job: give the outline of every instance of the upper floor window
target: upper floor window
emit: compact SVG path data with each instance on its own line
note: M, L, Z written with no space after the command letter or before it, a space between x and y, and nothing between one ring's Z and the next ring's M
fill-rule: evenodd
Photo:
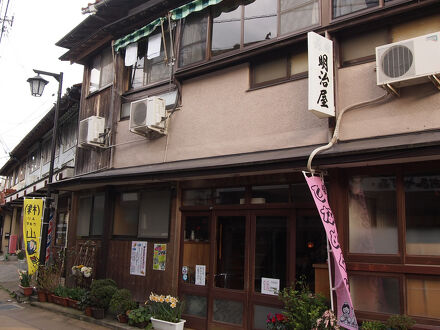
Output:
M353 13L358 11L367 9L368 8L375 7L379 6L379 0L333 0L333 17L335 18Z
M94 57L90 73L90 79L89 92L93 92L98 90L109 85L113 82L113 63L112 52L110 48L108 48L95 57Z
M28 160L29 166L29 173L32 173L38 169L40 165L40 157L39 150L35 150L29 157L29 162Z
M236 1L225 1L220 4L199 13L194 13L185 18L183 23L179 55L179 63L180 67L201 61L228 52L240 49L258 42L275 38L281 34L294 33L319 24L319 4L318 0L304 1L282 0L256 0L246 4ZM208 30L208 22L212 22L212 27ZM211 37L208 39L208 31L211 31Z
M78 125L77 118L73 117L70 119L62 125L61 134L61 139L63 147L63 151L66 151L76 145L77 131Z

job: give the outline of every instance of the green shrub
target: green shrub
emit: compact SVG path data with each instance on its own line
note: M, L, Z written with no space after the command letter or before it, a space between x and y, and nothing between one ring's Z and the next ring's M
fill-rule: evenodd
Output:
M59 285L54 290L53 294L59 297L67 298L68 296L68 288L67 288L63 286Z
M387 320L386 325L390 328L394 330L406 330L411 328L415 323L415 321L410 317L406 315L393 315Z
M386 325L379 321L364 321L363 323L362 321L362 325L361 329L364 330L385 330L387 329Z
M306 283L304 278L303 278L297 282L297 289L290 287L283 289L279 294L279 298L283 301L285 313L283 313L287 319L289 328L300 330L308 330L312 328L318 320L328 308L326 299L322 295L318 294L316 295L311 292Z
M132 325L138 324L146 322L149 322L151 317L151 312L148 306L142 306L138 308L130 310L128 314L129 324Z
M112 314L116 315L123 314L127 311L136 308L137 306L136 302L132 301L132 296L130 291L126 289L120 289L115 292L112 297L109 304L109 310Z
M108 285L106 286L99 286L92 289L90 295L92 306L105 309L106 310L108 309L110 301L117 289L115 286Z
M67 291L67 296L71 299L75 300L80 301L81 297L87 292L87 290L83 288L75 287L77 288L68 288Z
M81 310L83 310L87 307L92 306L91 296L90 295L90 291L85 290L79 300L79 306Z
M117 285L115 281L111 279L101 279L97 280L93 280L90 289L91 287L91 290L100 288L101 287L108 286L112 286L116 288L117 288Z

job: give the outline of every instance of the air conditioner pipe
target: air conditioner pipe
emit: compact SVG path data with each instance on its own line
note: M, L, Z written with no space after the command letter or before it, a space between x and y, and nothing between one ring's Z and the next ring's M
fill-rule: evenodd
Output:
M378 103L386 99L390 94L389 90L385 94L377 98L359 103L349 106L341 110L337 118L334 132L332 138L328 144L317 148L313 150L308 159L307 168L310 173L314 174L315 170L312 169L312 163L313 159L318 153L331 148L335 144L336 144L339 138L339 133L341 120L344 113L352 110L362 108L373 104Z

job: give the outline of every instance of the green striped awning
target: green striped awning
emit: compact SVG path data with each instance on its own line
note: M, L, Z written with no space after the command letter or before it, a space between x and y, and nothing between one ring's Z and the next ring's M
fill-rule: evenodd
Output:
M209 6L215 5L221 2L223 0L196 0L177 8L170 11L171 15L171 18L174 20L182 19L184 18L193 12L195 12L200 11Z
M114 48L116 52L123 48L127 47L130 43L136 42L142 38L147 36L151 34L155 29L155 28L161 24L161 21L165 20L165 18L159 18L145 26L115 41L114 46Z

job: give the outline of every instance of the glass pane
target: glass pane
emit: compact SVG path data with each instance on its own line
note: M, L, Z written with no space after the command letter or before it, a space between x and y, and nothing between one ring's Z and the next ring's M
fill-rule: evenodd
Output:
M297 183L291 185L291 189L292 199L293 203L314 203L313 198L310 192L308 185L305 183Z
M116 196L115 205L114 217L113 230L113 235L136 236L138 231L139 212L139 208L138 193L120 193Z
M343 62L361 58L369 56L375 55L375 48L388 43L388 34L387 30L377 30L372 32L359 34L341 41L341 48L342 58Z
M272 186L256 186L252 187L252 195L251 204L277 203L285 203L289 202L289 185L274 185Z
M121 108L120 119L129 118L130 116L130 111L131 103L122 103Z
M183 30L180 48L179 61L179 65L180 67L203 60L206 56L206 46L207 30L208 16L205 11L198 13L193 13L185 18L183 22Z
M327 266L327 261L326 234L319 215L301 215L297 217L296 222L296 279L299 280L303 275L310 288L314 292L317 287L321 288L323 286L328 285L328 274L323 278L315 273L320 271L317 266ZM329 292L321 292L325 295Z
M146 191L142 192L141 196L140 215L139 220L138 237L153 238L168 238L169 224L170 220L171 190L156 190L154 191Z
M273 315L282 313L282 311L280 308L257 305L254 305L254 329L262 329L260 330L266 329L266 324L267 316L269 313Z
M406 221L406 253L413 255L440 255L440 211L439 207L440 203L440 176L409 176L404 179L405 189Z
M113 82L113 62L112 53L111 49L106 49L103 53L101 57L101 76L100 87L103 87Z
M310 26L317 25L319 22L319 4L318 0L308 1L310 0L281 0L281 34L285 34L291 32L302 30Z
M247 45L260 41L270 39L277 37L277 0L257 0L244 7L245 14L244 29L244 44Z
M440 308L438 303L440 300L440 279L411 279L410 277L407 281L407 296L408 314L412 316L419 316L440 319Z
M280 281L280 291L286 286L287 266L287 259L286 255L287 249L286 241L287 233L287 219L283 216L258 216L256 220L256 232L255 263L255 292L261 292L261 277L279 279Z
M397 254L398 250L397 219L395 177L373 177L353 176L349 182L349 252L356 253L391 254Z
M212 30L212 43L211 48L213 56L232 50L240 48L241 38L241 7L233 3L229 3L219 7L214 7L214 16Z
M185 241L209 242L209 218L206 216L187 216L185 224L184 237Z
M91 235L103 235L104 214L105 200L105 196L102 192L102 194L98 194L94 196L93 210Z
M242 302L228 300L218 299L214 299L213 308L213 317L214 321L236 324L241 325L243 316L243 306Z
M93 92L99 89L100 78L100 74L101 68L100 63L101 55L100 57L99 55L94 58L90 74L90 81L89 92Z
M399 279L391 277L368 276L360 275L350 275L350 288L353 304L357 310L361 311L394 314L400 314L400 308L401 304L400 300Z
M207 314L207 299L206 297L190 295L185 295L184 297L184 301L185 301L183 314L187 314L195 316L202 317L206 318Z
M257 64L253 66L254 78L254 83L257 84L274 80L283 78L287 78L287 58L281 58L275 60L265 61Z
M64 246L65 244L66 239L66 235L68 216L66 213L60 213L58 216L56 230L56 234L55 245L60 246Z
M345 15L372 7L378 6L379 4L379 0L333 0L333 17L337 17Z
M170 68L165 62L165 50L163 46L163 42L162 42L160 54L159 56L149 60L147 58L145 61L145 66L146 84L150 84L156 82L164 80L169 79L170 75ZM170 51L171 49L170 44L169 31L165 31L165 40L167 48L167 56L170 57L171 55Z
M136 64L131 67L130 88L138 88L144 86L145 84L144 80L145 80L144 76L145 56L147 52L147 43L145 39L144 39L138 42L138 52Z
M242 216L220 216L217 220L217 265L215 277L215 286L217 287L233 289L244 289L244 275L245 253L245 226L246 218Z
M291 56L290 60L291 68L291 75L295 75L301 73L308 72L308 53L306 52L301 52L303 53L298 53Z
M212 202L212 193L211 189L193 189L189 190L185 190L184 189L182 198L183 200L183 205L187 206L202 205L210 205Z
M80 197L79 200L78 214L77 233L78 236L89 236L90 223L90 219L92 204L92 197L90 196L88 197Z
M216 189L215 193L216 195L216 204L244 204L245 200L244 201L245 195L245 188L243 187L239 187L235 188L222 188Z

